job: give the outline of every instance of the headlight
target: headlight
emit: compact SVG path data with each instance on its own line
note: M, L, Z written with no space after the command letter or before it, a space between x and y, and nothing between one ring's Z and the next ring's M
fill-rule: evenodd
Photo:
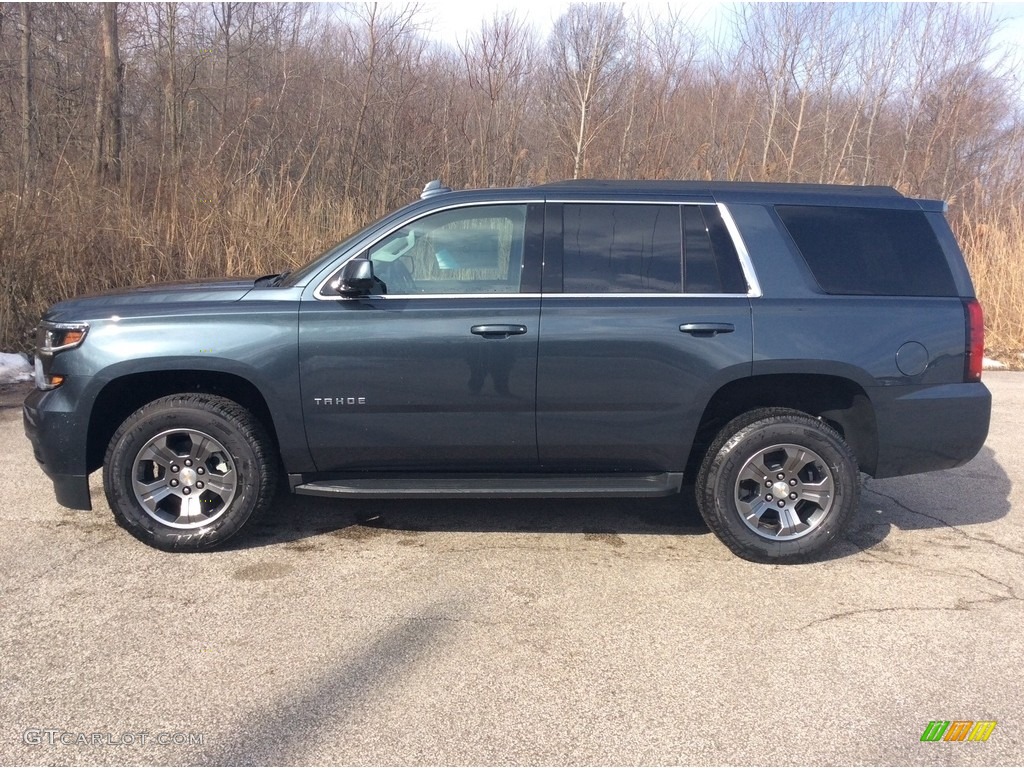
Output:
M78 347L85 340L89 327L87 323L59 323L43 321L37 331L37 346L34 370L36 387L41 390L54 389L63 382L64 377L50 373L53 358L55 354Z
M45 321L40 325L37 345L39 354L49 355L79 346L84 340L89 328L88 323L54 323Z

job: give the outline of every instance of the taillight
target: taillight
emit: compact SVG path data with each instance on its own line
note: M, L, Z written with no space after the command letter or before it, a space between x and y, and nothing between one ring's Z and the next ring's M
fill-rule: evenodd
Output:
M976 382L981 380L983 363L984 345L984 334L983 311L979 302L975 299L963 299L966 325L965 382Z

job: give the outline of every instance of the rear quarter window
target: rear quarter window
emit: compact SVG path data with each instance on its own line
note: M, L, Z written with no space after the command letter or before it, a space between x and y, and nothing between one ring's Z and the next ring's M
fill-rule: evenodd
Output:
M779 205L775 210L821 288L831 294L915 296L957 296L956 286L942 249L924 213L920 211L820 206L795 206Z

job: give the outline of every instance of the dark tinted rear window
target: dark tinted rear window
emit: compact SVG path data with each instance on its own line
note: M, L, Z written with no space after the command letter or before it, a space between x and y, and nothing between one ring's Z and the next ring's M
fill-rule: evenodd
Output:
M681 243L679 207L670 205L598 204L564 204L563 209L563 229L564 291L571 293L681 292Z
M702 205L589 203L563 205L563 290L568 293L746 293L748 288L734 245L717 207Z
M955 283L937 239L923 212L918 211L814 206L776 206L776 210L822 289L833 294L935 296L956 296Z
M743 274L734 245L717 207L709 206L685 205L683 209L684 246L685 258L685 293L722 293L745 294L748 290L747 281Z

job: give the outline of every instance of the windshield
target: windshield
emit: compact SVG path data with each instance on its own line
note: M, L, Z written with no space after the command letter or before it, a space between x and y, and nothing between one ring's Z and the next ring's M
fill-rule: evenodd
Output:
M413 203L389 214L379 219L337 244L332 246L307 264L291 272L280 284L287 286L294 286L302 283L330 264L338 257L374 231L393 222L394 219L407 215L409 209L418 203Z
M280 284L290 286L299 284L335 258L339 254L345 250L357 240L361 232L360 231L339 243L332 246L307 264L291 272Z

